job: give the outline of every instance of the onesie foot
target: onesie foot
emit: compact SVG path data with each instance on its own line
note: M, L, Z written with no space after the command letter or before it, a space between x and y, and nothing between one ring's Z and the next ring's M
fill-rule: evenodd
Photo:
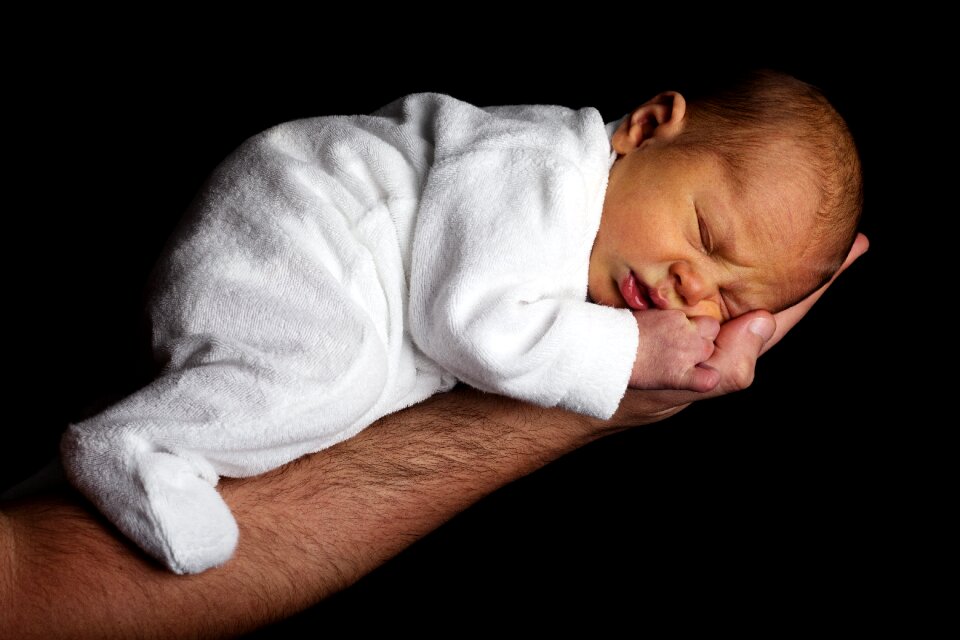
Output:
M64 469L72 482L126 535L144 550L177 574L198 573L226 562L232 555L238 539L237 526L227 506L215 488L218 477L216 471L202 456L189 454L183 456L158 450L144 439L132 434L118 434L106 430L87 433L72 427L65 435L61 447Z
M142 453L138 464L138 474L146 498L145 511L153 526L156 538L150 542L154 549L148 549L174 572L180 574L195 574L223 564L233 555L238 539L238 527L229 509L210 481L202 477L190 462L172 454L161 452Z

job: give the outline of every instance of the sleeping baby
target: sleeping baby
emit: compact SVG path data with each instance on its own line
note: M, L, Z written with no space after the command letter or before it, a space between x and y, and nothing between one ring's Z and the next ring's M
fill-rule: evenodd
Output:
M477 107L441 94L408 95L367 116L318 117L283 123L248 139L216 168L195 198L153 273L150 303L153 347L164 367L152 383L102 412L68 428L61 445L67 476L122 532L176 573L197 573L228 561L238 541L237 524L215 488L219 477L256 475L349 438L378 419L463 382L484 391L603 418L611 417L628 387L708 391L719 383L719 373L706 366L720 323L754 309L781 310L804 298L835 274L853 243L863 198L859 159L847 126L818 90L783 73L760 72L691 101L674 91L660 94L617 121L605 123L596 109L537 105Z

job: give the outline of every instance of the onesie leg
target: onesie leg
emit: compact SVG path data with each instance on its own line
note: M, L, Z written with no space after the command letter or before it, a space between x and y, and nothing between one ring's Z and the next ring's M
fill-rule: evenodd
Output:
M353 193L355 162L343 164L343 177L310 164L320 140L310 136L293 139L269 134L243 146L215 171L175 234L157 267L150 294L154 349L166 368L157 380L102 413L69 427L61 447L67 477L124 533L177 573L194 573L225 562L238 542L237 526L215 487L219 475L246 476L261 473L351 436L381 414L393 388L388 353L402 338L403 305L380 265L393 254L396 268L402 268L393 223L386 208L369 207L376 194Z
M236 476L256 474L332 444L366 424L363 417L383 392L385 373L383 346L359 320L348 325L338 352L310 351L290 344L290 359L279 358L275 350L268 359L249 346L195 337L177 341L177 353L191 352L178 369L171 370L145 388L98 415L69 427L61 445L64 467L71 481L125 534L176 573L197 573L224 563L233 553L239 537L236 523L215 487L220 473ZM309 376L294 361L301 358L317 360L316 375ZM368 339L349 340L357 332Z

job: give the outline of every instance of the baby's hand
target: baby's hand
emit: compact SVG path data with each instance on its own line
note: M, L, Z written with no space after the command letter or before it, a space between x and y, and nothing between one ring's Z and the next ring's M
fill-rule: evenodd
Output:
M676 310L633 311L639 330L639 345L629 384L632 388L645 389L680 389L703 392L713 389L719 382L719 373L711 368L699 365L710 358L714 350L714 340L718 335L720 326L717 320L705 316L687 317L683 312Z

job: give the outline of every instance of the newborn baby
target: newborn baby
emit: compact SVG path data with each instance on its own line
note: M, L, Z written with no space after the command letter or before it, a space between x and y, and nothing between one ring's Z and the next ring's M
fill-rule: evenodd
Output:
M854 144L843 120L816 89L787 75L762 71L718 92L689 101L675 91L660 94L619 120L605 125L597 110L528 105L480 108L440 94L415 94L396 101L369 116L319 117L284 123L248 139L215 170L191 205L154 272L150 303L154 350L165 366L153 383L97 415L69 427L61 446L67 476L119 529L176 573L199 573L228 561L238 540L237 524L215 488L219 477L256 475L348 438L379 418L451 388L458 380L487 391L608 419L628 387L710 390L719 376L706 365L721 322L754 309L782 310L818 288L839 268L854 239L861 206L861 172Z

